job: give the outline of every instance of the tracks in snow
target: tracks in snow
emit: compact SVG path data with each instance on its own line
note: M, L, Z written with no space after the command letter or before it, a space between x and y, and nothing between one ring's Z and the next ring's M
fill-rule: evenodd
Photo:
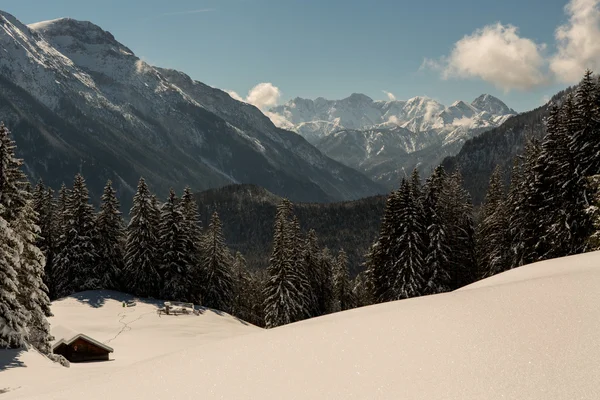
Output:
M119 323L123 324L123 326L116 335L112 338L103 343L108 344L114 340L119 336L122 334L120 333L131 331L132 328L128 325L140 320L143 316L153 313L155 313L154 311L150 312L143 313L133 320L128 322L124 322L124 320L127 316L130 313L135 311L135 309L132 309L131 312L122 312L117 315L120 316Z

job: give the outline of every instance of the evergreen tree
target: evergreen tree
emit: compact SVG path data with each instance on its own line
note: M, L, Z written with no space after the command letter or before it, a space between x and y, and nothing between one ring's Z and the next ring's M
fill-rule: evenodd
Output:
M51 350L51 342L53 338L50 333L50 327L47 320L52 314L50 310L50 301L47 294L48 290L43 281L45 260L42 252L37 246L39 228L35 223L37 215L32 206L32 201L28 201L19 214L16 221L14 232L21 244L20 249L18 272L19 293L17 299L26 312L29 343L44 354L49 354Z
M188 251L190 241L188 237L189 230L185 227L185 222L181 206L172 188L167 202L163 205L161 213L161 219L158 232L159 236L160 261L159 272L163 279L162 292L161 294L163 298L179 301L185 301L191 299L191 287L192 283L190 259Z
M537 245L540 234L538 216L542 201L535 189L536 176L535 165L540 153L540 144L535 140L531 140L526 144L524 157L518 170L514 170L508 199L510 214L508 219L509 235L511 239L509 265L514 268L540 260L541 256L538 252Z
M17 270L18 250L21 245L18 240L15 234L5 219L1 216L4 206L0 205L0 327L0 349L13 348L18 348L24 345L27 338L27 327L28 319L25 310L18 300L19 292ZM3 158L0 158L0 176L6 171ZM5 145L0 141L0 147Z
M100 211L96 219L97 231L97 239L96 243L98 247L99 259L98 269L99 287L105 289L113 289L117 290L121 288L122 275L124 268L124 226L120 210L120 205L113 188L111 181L108 181L104 189Z
M89 202L89 194L83 177L79 173L75 179L67 201L64 218L65 222L65 230L64 237L61 242L61 249L57 255L55 267L55 283L58 297L66 296L78 291L96 289L100 287L97 272L97 267L99 258L95 244L96 230L93 207Z
M368 285L368 280L367 276L364 271L356 276L352 283L352 290L355 301L356 307L360 307L367 306L372 304L370 295L370 291Z
M2 207L0 210L1 215L9 224L13 223L26 203L27 199L26 186L28 182L22 170L23 161L15 157L15 150L16 146L13 140L11 139L9 130L5 127L3 123L0 123L0 204Z
M250 315L247 321L257 326L265 327L264 303L265 301L264 294L264 290L266 279L266 270L261 270L253 271L249 274L250 278L250 283L247 289L248 303L250 306Z
M296 252L293 248L294 227L290 221L292 210L292 204L285 198L278 206L274 227L273 249L269 265L267 270L268 276L265 288L265 326L270 328L298 321L307 316L309 312L309 305L306 296L308 283L304 274L304 270L295 263Z
M455 173L449 177L445 181L443 192L441 197L442 201L441 209L442 217L447 228L447 236L449 239L449 247L451 251L448 262L448 272L450 276L450 291L459 288L473 282L478 272L475 255L475 235L473 217L473 209L470 197L462 185L462 178L459 173Z
M316 317L326 313L325 305L327 301L324 297L326 296L324 285L325 279L325 275L321 268L322 266L320 255L320 250L318 246L318 241L315 230L311 229L308 234L303 254L303 264L308 282L309 291L311 295L308 299L310 303L307 307L310 317Z
M231 314L245 321L250 321L253 319L252 314L252 306L251 302L253 297L252 288L253 283L252 278L247 269L246 260L240 252L236 252L233 263L233 296L231 310Z
M336 262L334 273L334 282L336 305L336 311L344 311L356 307L356 302L349 276L348 265L348 259L346 253L342 250L340 250Z
M449 290L450 276L448 271L450 270L449 262L451 250L449 245L450 241L447 232L448 228L446 222L443 218L443 206L442 199L445 182L447 177L442 167L438 166L433 173L428 179L425 186L424 211L424 218L426 230L426 234L427 250L425 258L425 269L424 276L427 283L424 289L424 294L435 294L447 291Z
M386 205L382 219L379 238L372 247L367 257L367 270L370 277L373 290L373 300L377 303L391 301L395 299L395 294L392 285L396 278L396 271L394 268L394 262L397 256L396 249L396 241L400 233L400 215L401 211L400 196L398 191L393 191L388 197L386 201Z
M322 279L320 291L319 305L320 311L320 315L323 315L331 313L335 311L335 300L336 302L334 275L335 261L328 248L324 248L321 252L320 258L320 271L319 275Z
M198 208L197 204L193 197L190 187L186 187L183 195L181 199L181 206L184 219L184 224L186 232L187 244L187 256L189 259L190 274L192 281L191 296L190 300L201 303L201 294L202 271L200 263L202 258L201 249L202 234L200 226Z
M598 90L591 71L587 70L584 77L577 88L575 105L576 109L575 116L575 129L572 133L570 145L571 151L575 156L576 160L576 169L575 173L580 180L584 181L585 177L595 175L600 173L600 124L598 112L597 94Z
M203 244L202 252L203 256L202 264L203 276L203 288L202 292L203 304L208 307L227 312L231 309L233 294L232 258L226 246L222 231L222 226L217 212L214 212L211 219Z
M392 269L394 274L391 289L390 298L394 300L403 299L422 295L426 283L423 276L425 243L424 237L425 233L422 223L423 215L414 185L403 180L399 194L399 201L400 217L399 234L391 250L394 256L391 261Z
M48 289L48 294L52 300L54 297L54 290L52 278L54 274L54 260L57 247L56 214L56 206L54 200L54 191L50 188L46 188L41 180L36 186L33 193L33 209L37 211L38 215L37 224L40 230L36 244L43 254L45 258L44 273L44 283Z
M125 261L125 277L128 283L128 291L135 295L143 297L158 297L160 276L157 270L158 242L157 237L158 223L155 199L150 192L145 180L141 178L138 184L137 191L133 199L133 203L130 213L130 220L127 230Z
M506 208L504 188L501 168L498 166L494 171L491 177L484 203L481 208L481 220L477 232L477 248L478 264L481 270L480 276L483 278L488 277L501 272L509 268L506 250L509 244L508 229L508 211Z
M19 236L13 229L22 210L26 203L26 193L24 189L24 181L21 169L22 161L15 158L15 144L10 138L8 129L0 123L0 327L0 349L22 347L27 339L27 328L30 318L28 310L19 302L20 296L20 281L19 276L24 277L21 272L20 257L24 249L24 245Z

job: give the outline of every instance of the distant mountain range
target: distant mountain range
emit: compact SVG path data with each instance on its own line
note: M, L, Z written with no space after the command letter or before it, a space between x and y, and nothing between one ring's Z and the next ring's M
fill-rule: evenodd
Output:
M483 201L488 187L490 176L497 165L504 170L505 182L508 186L514 159L523 153L525 145L528 139L542 139L546 132L545 122L549 112L549 104L554 103L561 104L569 93L573 92L576 87L570 87L554 95L547 104L512 118L500 126L467 141L455 156L445 158L441 164L449 171L459 170L463 176L465 188L470 192L474 204L479 206Z
M227 93L193 80L182 72L149 66L110 34L92 23L65 18L26 26L9 14L0 11L0 117L14 133L20 156L24 158L28 174L35 180L42 178L54 188L63 182L70 183L75 173L82 172L87 179L93 198L97 200L106 179L112 179L123 200L128 203L140 176L144 176L161 199L170 187L180 190L186 185L197 191L237 183L253 183L296 201L327 201L355 199L384 192L383 188L362 174L325 156L303 138L295 133L278 128L255 107L232 99Z
M465 141L485 131L499 126L517 113L500 100L486 93L468 104L460 100L447 107L432 99L425 97L416 97L406 101L375 101L363 94L354 94L341 100L328 100L321 98L313 100L297 98L270 110L280 126L298 132L328 156L362 172L374 180L390 188L396 187L399 179L416 167L427 174L446 157L457 154Z

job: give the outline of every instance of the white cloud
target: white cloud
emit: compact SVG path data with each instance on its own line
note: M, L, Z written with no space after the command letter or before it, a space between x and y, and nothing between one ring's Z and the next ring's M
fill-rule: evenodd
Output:
M381 91L387 96L389 101L396 101L396 97L393 93L383 90Z
M260 83L250 90L246 99L247 102L254 105L258 108L264 110L277 105L278 102L281 96L281 93L279 89L271 83Z
M566 83L575 83L579 81L587 68L600 72L600 12L599 8L600 0L572 0L565 6L565 11L569 18L569 22L557 28L555 36L557 41L557 53L550 59L550 69L555 75L557 80Z
M268 82L263 82L253 87L248 93L245 99L233 90L225 90L233 99L251 104L258 108L277 126L281 128L288 129L293 128L293 124L282 115L267 111L272 107L277 105L281 96L281 92L279 88Z
M496 86L506 91L513 89L526 90L545 83L546 79L543 70L545 62L542 54L545 48L545 44L538 44L527 38L520 37L516 26L497 24L486 26L463 38L456 43L450 55L439 60L425 59L421 67L440 71L444 79L455 77L462 78L479 78Z
M244 98L236 92L231 90L225 90L230 96L236 100L252 104L263 111L277 105L281 95L280 89L271 83L265 82L267 83L260 83L252 88L247 94L246 98Z

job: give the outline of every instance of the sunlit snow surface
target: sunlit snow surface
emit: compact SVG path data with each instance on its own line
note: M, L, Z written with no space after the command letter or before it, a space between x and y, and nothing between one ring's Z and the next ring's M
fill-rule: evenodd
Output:
M600 256L598 252L530 265L500 275L451 293L367 307L266 331L244 325L232 318L208 312L198 317L157 317L150 305L138 304L127 318L130 328L109 344L115 348L113 362L79 365L66 369L50 364L34 353L24 353L18 357L27 367L15 367L0 373L0 386L16 388L0 397L6 399L278 399L452 399L460 400L522 399L600 399ZM103 341L120 330L120 303L107 301L103 307L95 308L72 298L54 303L55 321L70 324Z

